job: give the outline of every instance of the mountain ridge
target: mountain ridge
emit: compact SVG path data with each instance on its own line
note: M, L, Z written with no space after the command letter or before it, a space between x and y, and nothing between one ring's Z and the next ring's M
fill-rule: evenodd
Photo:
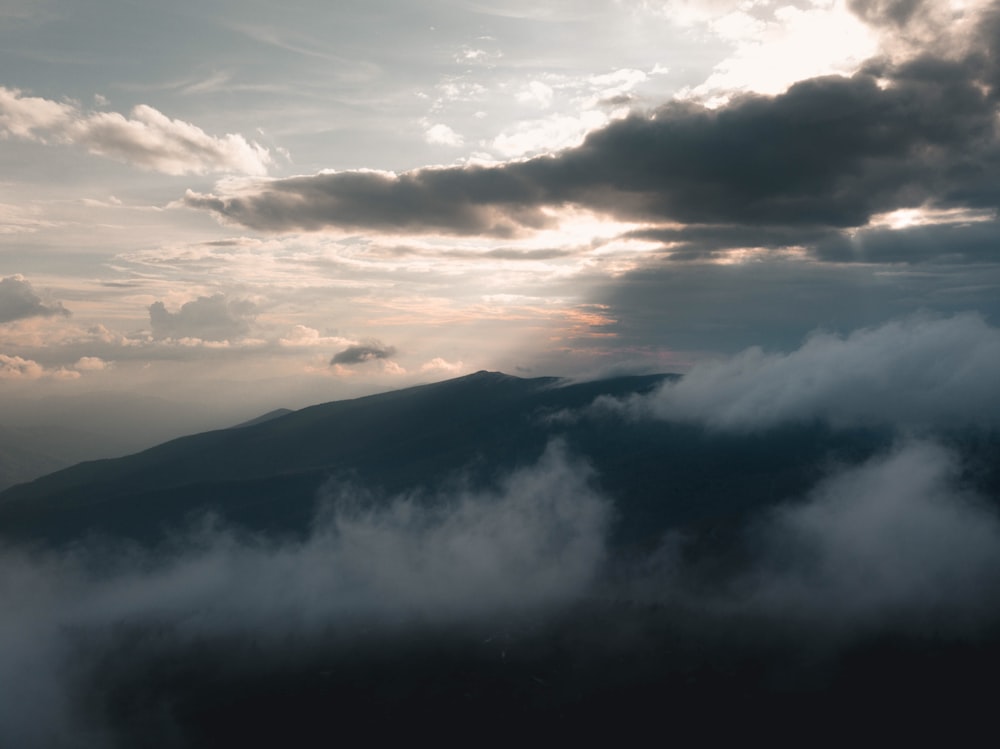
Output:
M90 531L148 536L150 532L138 532L144 512L165 514L173 525L199 509L220 509L225 516L258 503L276 508L282 520L271 518L280 528L308 526L316 491L332 476L359 476L367 485L390 493L433 484L476 462L477 455L489 455L493 471L535 459L548 438L547 430L529 423L540 410L584 406L598 396L648 391L670 375L643 375L580 383L553 377L525 378L484 370L462 377L362 397L323 403L243 425L176 438L131 455L81 463L0 492L0 533L29 539L50 534L52 524L62 529L53 535L63 541ZM100 523L92 520L99 514L107 516ZM262 518L254 527L270 522Z

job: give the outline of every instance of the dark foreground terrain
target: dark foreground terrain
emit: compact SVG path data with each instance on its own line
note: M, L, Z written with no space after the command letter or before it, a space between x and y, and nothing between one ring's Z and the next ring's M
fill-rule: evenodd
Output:
M665 375L573 384L483 372L443 383L272 415L236 428L182 438L128 457L81 464L0 493L0 588L6 607L0 623L0 746L185 747L324 746L387 739L473 744L591 739L627 744L735 740L819 744L915 738L971 744L992 726L1000 657L1000 459L1000 438L983 429L900 436L888 428L833 428L817 422L729 432L692 423L644 417L618 405L673 380Z

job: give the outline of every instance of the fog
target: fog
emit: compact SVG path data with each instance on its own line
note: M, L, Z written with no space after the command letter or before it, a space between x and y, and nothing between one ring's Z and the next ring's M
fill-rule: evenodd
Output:
M6 610L0 621L0 682L19 685L0 704L0 741L11 746L115 746L115 724L93 707L94 694L101 694L101 664L121 649L129 631L147 632L128 652L136 668L166 648L194 648L200 643L253 641L258 652L280 653L292 642L342 643L348 649L362 632L375 628L391 640L413 631L467 631L484 638L510 627L518 616L544 622L583 605L620 605L634 600L668 607L657 625L669 630L674 615L709 623L709 629L735 641L745 636L737 622L752 620L767 639L796 621L811 642L837 644L875 632L936 633L955 638L977 638L997 617L989 594L1000 581L1000 523L993 508L962 483L959 457L933 441L906 441L862 464L835 466L808 494L784 505L760 510L741 532L746 562L709 582L682 551L691 538L671 532L660 549L627 555L631 561L614 564L607 541L619 508L594 488L591 468L556 441L535 464L514 472L491 491L456 488L431 495L379 498L356 486L336 482L321 488L321 507L311 533L302 541L239 534L209 517L154 551L94 540L57 553L7 548L0 559L0 590Z
M0 743L13 746L101 746L107 727L77 714L83 690L94 689L98 665L124 626L149 626L175 644L250 635L279 648L287 637L312 637L357 626L395 628L480 621L484 618L551 610L581 597L604 558L611 504L590 487L587 464L568 456L561 446L554 443L535 465L511 474L495 492L456 491L433 497L397 497L374 508L362 489L332 484L322 490L323 509L309 538L297 542L238 535L209 519L156 552L93 542L59 554L6 549L0 559L0 591L6 606L0 622L0 683L20 685L0 702Z

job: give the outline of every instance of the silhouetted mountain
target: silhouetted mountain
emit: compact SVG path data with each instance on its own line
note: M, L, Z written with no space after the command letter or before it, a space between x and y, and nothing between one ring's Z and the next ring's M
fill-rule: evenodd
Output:
M598 483L620 506L615 538L630 542L657 539L664 529L681 523L726 523L749 508L795 495L814 481L821 460L832 455L864 456L886 441L886 435L875 432L832 433L816 425L775 430L765 442L751 436L710 433L699 427L656 421L633 422L611 414L580 419L552 419L553 414L583 408L602 395L619 397L649 391L669 375L637 376L568 384L556 378L523 379L495 372L481 372L447 381L361 398L318 405L282 415L269 415L239 427L179 438L131 456L80 464L0 493L0 531L9 538L59 543L97 532L151 542L208 510L241 527L272 533L301 533L309 527L320 488L330 480L354 483L377 496L433 490L460 479L472 486L488 486L515 468L535 462L554 437L594 465Z
M291 409L281 408L280 409L276 409L236 425L230 428L236 429L248 427L257 425L294 412Z
M94 433L65 426L16 426L0 425L0 491L16 484L23 483L76 463L114 454L110 449L105 438Z

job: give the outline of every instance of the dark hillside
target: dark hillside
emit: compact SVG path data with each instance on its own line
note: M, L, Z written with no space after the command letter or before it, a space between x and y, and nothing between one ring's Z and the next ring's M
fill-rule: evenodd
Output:
M567 384L555 378L522 379L498 373L480 372L463 378L356 399L328 403L226 429L180 438L124 458L83 463L0 493L0 530L8 539L61 543L97 532L151 542L208 510L240 526L269 533L303 533L309 526L321 487L331 479L353 483L379 497L401 492L433 492L449 482L464 481L474 486L488 486L517 467L536 462L550 440L558 438L595 468L597 484L618 504L617 540L626 542L655 541L665 529L680 524L728 524L738 520L747 509L797 495L814 481L824 461L839 456L860 459L886 443L887 435L876 432L833 433L818 426L789 427L770 433L766 442L753 435L716 434L694 426L654 421L637 423L609 413L568 420L549 418L557 412L585 407L600 395L622 396L649 391L665 378L663 374Z

